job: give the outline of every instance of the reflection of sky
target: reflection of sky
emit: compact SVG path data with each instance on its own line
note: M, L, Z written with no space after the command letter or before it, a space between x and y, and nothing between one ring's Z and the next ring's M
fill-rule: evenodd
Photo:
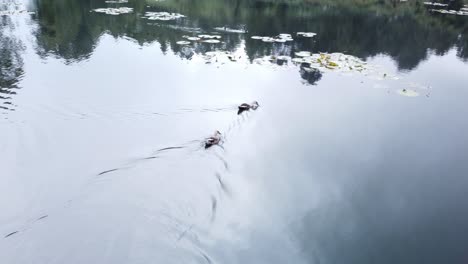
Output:
M288 105L258 113L255 129L243 133L245 138L256 139L252 146L231 147L239 151L248 149L247 154L242 153L245 162L239 174L249 178L249 182L256 186L252 203L262 214L249 231L255 233L246 240L254 246L247 253L250 259L263 258L265 254L258 255L256 248L273 248L279 244L288 252L285 239L291 238L309 262L329 263L388 263L396 261L406 263L422 262L439 263L448 260L457 264L465 257L466 238L463 233L468 215L461 202L468 186L466 175L467 142L465 134L468 124L462 113L466 113L465 103L451 96L455 93L463 97L468 91L457 84L464 77L455 74L454 80L444 79L447 92L437 85L440 76L451 76L442 69L437 76L427 74L439 68L441 61L451 61L453 66L467 67L456 60L452 53L443 58L433 57L421 66L420 74L426 76L426 82L436 85L430 98L410 100L367 87L361 87L360 80L339 80L326 76L314 90L297 89L271 101L269 105ZM306 104L299 98L307 98Z
M163 55L157 43L141 47L130 41L103 36L89 60L67 65L53 57L41 61L31 52L25 56L25 78L21 81L22 91L15 98L18 109L9 116L8 122L0 123L2 169L0 230L2 235L18 229L22 232L0 241L0 257L7 263L49 263L53 261L72 263L146 263L153 261L164 263L178 263L209 258L214 262L237 263L330 263L443 262L455 262L467 252L463 247L467 241L463 236L468 216L460 202L467 187L467 157L466 80L467 65L459 61L453 51L442 57L431 56L415 70L402 76L407 80L432 86L427 92L416 98L399 97L394 89L404 87L375 88L376 81L357 74L348 77L329 72L314 86L302 85L297 68L276 68L238 63L206 65L203 60L182 61L170 53ZM224 149L200 150L198 141L217 128L225 134ZM261 106L259 110L239 117L234 109L214 110L257 99ZM143 162L135 162L160 148L184 145L186 149L157 153L158 158ZM397 71L388 57L376 57L370 61ZM118 167L127 168L97 177L98 172ZM225 189L221 188L215 173L220 175ZM33 222L41 215L49 215L44 220Z

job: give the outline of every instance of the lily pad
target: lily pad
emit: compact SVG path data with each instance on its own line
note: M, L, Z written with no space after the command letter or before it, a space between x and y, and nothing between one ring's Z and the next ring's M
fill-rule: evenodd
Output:
M293 62L296 63L302 63L307 62L302 58L294 58L290 60Z
M208 39L221 39L221 36L217 35L199 34L201 35L198 35L199 38Z
M202 38L196 37L187 37L188 40L193 41L198 41Z
M264 38L265 37L259 36L251 36L251 39L260 40Z
M203 40L203 42L208 43L215 44L216 43L220 43L220 41L216 39L205 39L207 40Z
M181 45L187 45L191 43L188 41L177 41L176 44Z
M299 51L301 52L296 52L295 55L299 57L307 57L311 56L311 52L305 51Z
M279 39L274 39L275 42L281 43L285 43L287 41L285 39L277 38Z
M339 66L336 62L330 61L328 62L328 66L333 67L338 67Z
M310 38L315 36L318 34L311 32L297 32L297 35L300 36Z
M159 20L164 21L173 20L185 17L184 15L178 13L160 12L147 12L146 11L145 16L148 20Z
M434 2L423 2L424 5L437 6L441 7L445 7L449 5L447 4L440 3Z
M287 61L291 59L291 57L290 56L280 55L281 56L277 56L277 60Z
M284 38L282 39L288 38L292 38L291 34L286 33L282 33L277 36L280 38Z
M119 8L98 8L93 10L94 12L107 14L110 15L116 15L132 13L133 12L133 8L125 7L121 7Z
M468 11L464 11L462 10L458 11L454 10L435 9L430 9L431 12L435 12L443 14L454 15L464 16L468 16Z
M215 27L214 29L218 31L221 31L229 33L236 33L241 34L246 33L246 30L240 29L234 29L226 27Z
M263 37L262 40L264 42L271 43L275 42L275 39L270 37Z
M105 1L105 3L111 3L115 4L128 3L128 0L107 0L109 1Z

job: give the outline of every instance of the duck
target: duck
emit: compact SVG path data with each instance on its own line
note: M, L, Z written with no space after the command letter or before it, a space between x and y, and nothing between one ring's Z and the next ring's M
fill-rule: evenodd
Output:
M209 148L215 145L218 145L221 140L222 133L217 130L216 130L212 136L208 137L205 141L205 149Z
M257 101L255 101L250 104L244 103L238 106L238 115L245 111L251 110L249 109L256 110L259 106L259 105Z

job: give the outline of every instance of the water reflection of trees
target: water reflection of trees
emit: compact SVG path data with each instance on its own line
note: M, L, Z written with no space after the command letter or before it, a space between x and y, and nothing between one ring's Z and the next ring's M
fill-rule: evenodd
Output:
M22 42L10 34L15 29L15 25L8 16L0 17L0 91L0 110L3 111L14 110L13 97L19 88L18 84L24 72L23 65L23 60L21 56L21 53L24 49Z
M467 49L468 41L466 20L453 17L446 17L430 14L425 6L419 2L371 1L333 1L311 0L306 4L302 1L266 1L228 0L224 1L206 0L179 0L158 2L149 0L131 1L124 5L134 8L134 14L114 16L92 13L90 9L108 6L102 1L83 0L73 1L36 0L39 29L37 36L41 54L55 54L67 60L79 60L87 57L93 50L100 35L106 32L115 37L125 36L133 38L140 44L156 41L160 43L163 51L172 50L188 59L186 49L176 44L184 35L193 34L196 29L206 32L213 32L213 27L222 26L236 27L245 26L249 31L247 35L227 34L218 48L231 51L237 48L242 39L246 36L246 52L250 59L267 55L290 55L297 50L310 50L314 52L343 52L364 58L382 53L390 55L397 63L401 69L412 69L427 57L429 51L439 54L443 54L453 47L457 48L457 55L464 59L468 58ZM273 36L279 33L292 33L297 31L309 31L318 33L315 39L299 39L289 44L267 44L247 38L252 34ZM146 10L159 10L177 12L187 15L187 19L165 22L151 22L141 17ZM213 45L199 45L192 50L196 53L212 50Z

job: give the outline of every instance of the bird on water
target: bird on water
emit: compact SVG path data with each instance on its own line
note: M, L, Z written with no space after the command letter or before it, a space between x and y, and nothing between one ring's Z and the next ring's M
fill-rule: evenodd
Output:
M238 106L238 115L245 111L248 111L252 109L252 110L256 110L259 106L258 102L256 101L255 101L250 104L244 103Z
M222 134L218 131L216 130L214 134L211 136L207 138L206 137L205 144L205 149L209 148L220 143Z

